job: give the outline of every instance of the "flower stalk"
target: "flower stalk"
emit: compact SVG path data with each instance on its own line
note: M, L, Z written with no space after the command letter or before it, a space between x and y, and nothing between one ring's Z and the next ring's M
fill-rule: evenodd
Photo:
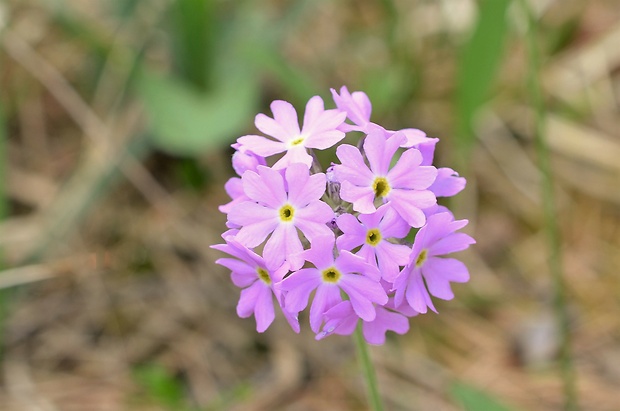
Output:
M368 346L364 338L362 330L360 326L358 326L354 334L354 339L359 363L366 383L366 387L369 404L372 411L383 411L383 406L380 394L379 393L375 369L369 354Z

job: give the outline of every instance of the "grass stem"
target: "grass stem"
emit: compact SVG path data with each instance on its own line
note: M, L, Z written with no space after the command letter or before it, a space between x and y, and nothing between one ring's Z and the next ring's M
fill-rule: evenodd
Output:
M576 380L572 355L571 344L570 321L567 306L567 293L563 274L560 231L558 226L553 186L553 175L550 162L550 156L545 134L546 112L539 78L540 66L540 60L538 47L537 22L526 0L520 0L520 4L527 17L527 29L526 36L528 59L528 89L534 111L534 136L537 154L537 160L542 176L542 194L545 230L549 249L549 269L553 279L554 295L554 309L560 332L560 350L559 357L564 395L564 409L568 411L575 411L579 410L576 387Z

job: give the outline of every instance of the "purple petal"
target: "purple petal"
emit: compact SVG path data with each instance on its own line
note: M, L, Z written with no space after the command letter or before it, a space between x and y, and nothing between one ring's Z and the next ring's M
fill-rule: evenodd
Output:
M277 161L273 166L273 169L278 170L284 169L293 164L298 163L302 163L308 167L312 164L313 158L308 154L306 149L304 145L298 145L300 146L290 147L284 156Z
M378 262L379 270L381 273L383 279L389 282L393 282L400 271L400 266L404 266L408 263L411 252L410 248L404 245L394 244L387 242L381 242L376 248L376 253Z
M359 317L366 321L371 321L375 318L376 314L374 303L383 305L389 300L383 288L379 283L365 276L352 274L350 275L343 275L339 283L340 287L348 296L355 311Z
M370 264L362 257L355 255L348 251L342 250L335 262L337 269L344 273L358 273L378 282L380 278L380 274L378 270L374 265Z
M334 264L334 255L333 251L334 247L334 236L333 233L329 236L317 238L312 244L311 248L307 250L303 253L303 258L316 266L320 270L326 269Z
M401 157L396 165L392 168L388 174L388 178L392 186L396 188L401 188L421 190L425 190L434 182L437 175L437 169L432 166L419 166L422 158L420 152L416 149L408 149Z
M332 146L345 137L344 133L336 129L345 121L346 114L338 110L324 110L323 100L318 96L314 96L309 101L306 107L306 111L302 130L302 134L307 136L305 146L318 149L325 149Z
M365 126L369 121L372 108L370 101L365 93L357 91L352 94L350 94L347 88L344 85L340 90L340 96L333 88L331 91L332 96L338 108L346 112L349 119L359 126Z
M258 129L264 133L272 136L281 141L285 142L300 134L297 114L295 108L288 102L280 100L276 100L271 103L270 107L274 117L273 119L260 114L256 117L255 124Z
M356 327L359 318L355 313L349 300L345 301L342 301L331 308L324 313L324 317L325 323L321 332L316 335L315 339L320 340L331 334L345 335L349 335L353 333Z
M395 332L402 335L406 333L409 329L409 322L406 317L398 313L389 311L382 307L376 307L376 312L377 312L375 320L363 323L363 333L365 338L368 343L376 345L381 345L385 343L385 335L388 330Z
M333 212L327 204L317 200L306 207L298 211L295 220L295 225L313 245L319 238L321 239L330 237L334 239L334 232L325 224L333 218Z
M347 144L344 144L337 147L336 154L342 164L334 166L334 173L337 181L341 182L348 181L354 185L363 186L370 186L374 180L374 175L366 165L360 152L357 148Z
M306 147L312 148L320 150L324 150L331 147L335 145L345 137L345 133L339 130L328 130L318 133L313 134L307 138L306 143L305 142ZM336 121L331 121L334 123ZM344 112L343 115L344 118Z
M426 218L421 209L429 207L436 204L436 198L433 193L427 190L420 191L418 190L410 190L392 189L388 196L390 201L389 203L391 206L410 226L418 228L425 224Z
M241 178L233 177L226 182L224 187L227 194L231 197L232 201L218 207L219 211L225 214L228 214L234 205L244 201L248 201L250 199L245 195Z
M430 139L426 135L426 133L421 130L412 128L408 128L406 129L402 129L395 132L398 133L402 133L405 137L405 142L403 146L407 148L413 147L426 142Z
M222 258L215 261L215 263L223 266L231 270L231 279L234 285L241 288L245 288L253 283L257 280L257 273L256 268L249 265L246 262L231 258Z
M279 223L265 245L263 254L267 267L272 268L280 267L284 261L289 261L292 271L300 268L303 263L303 259L298 255L304 250L294 225L289 223Z
M356 217L351 214L345 213L338 217L336 223L343 234L337 238L337 245L339 250L350 250L363 244L364 244L367 231L357 219Z
M429 256L442 255L460 251L467 249L470 245L475 243L475 240L470 236L464 233L453 233L436 242L430 247L429 252Z
M368 214L375 212L376 208L374 205L374 200L375 196L372 187L368 186L361 187L352 184L348 181L343 181L341 184L340 195L342 199L353 204L353 209L358 212Z
M451 258L444 258L430 257L423 266L422 269L425 278L429 278L434 275L438 275L444 278L448 281L462 283L469 281L470 277L469 272L465 264L459 260Z
M319 118L324 111L324 102L320 96L314 96L309 99L308 103L306 104L302 130L303 134L309 133L310 129Z
M363 214L358 217L361 222L364 226L366 230L376 228L378 228L382 219L390 207L385 205L377 208L376 212L369 214Z
M323 283L317 288L311 308L309 318L312 331L316 333L319 331L320 327L324 320L323 315L325 312L337 304L342 301L339 287L334 284L327 284Z
M418 144L416 147L421 152L423 159L421 165L424 166L430 166L433 162L436 145L439 139L435 138L434 139L430 139L426 142Z
M235 237L236 241L248 247L252 248L257 246L263 242L269 233L275 229L279 222L276 212L272 209L267 208L252 202L244 202L236 205L232 208L228 216L230 222L242 226Z
M285 175L289 190L288 197L290 203L296 207L304 207L314 200L319 200L325 192L326 186L326 179L325 174L321 173L310 175L307 167L301 164L291 164L287 169Z
M297 313L306 308L310 294L322 283L321 274L316 268L306 268L294 272L276 285L276 288L287 292L284 297L284 308L291 313Z
M287 199L285 190L284 181L280 173L270 168L263 166L258 166L258 173L249 170L244 173L242 179L244 191L250 199L268 206L273 209L277 209L284 205Z
M459 176L457 172L449 168L439 168L437 178L429 188L432 191L439 197L448 197L456 195L465 188L466 184L465 178Z
M389 205L383 205L378 209L386 208L385 215L380 224L379 227L383 236L387 238L393 237L396 238L402 238L406 237L409 232L411 228L403 218L399 216L397 212Z
M267 165L264 157L257 155L249 150L245 149L238 144L237 145L241 147L233 154L232 159L232 164L233 168L238 175L241 177L246 170L256 171L258 165Z
M239 138L237 140L241 147L258 155L263 157L267 157L282 152L286 150L286 146L283 142L274 141L264 137L255 135L247 135Z
M264 283L260 282L256 282L249 287L242 290L240 296L237 306L237 312L238 316L242 318L246 318L250 317L253 313L255 309L256 304L260 294L265 289L269 290Z
M283 315L293 330L295 332L299 334L300 330L300 326L297 313L292 313L288 311L281 305Z
M427 313L427 307L433 309L431 310L436 311L429 294L425 286L420 270L416 269L413 269L408 281L405 295L408 303L414 310L420 313Z
M394 135L391 137L387 138L386 133L381 131L374 131L368 135L364 143L364 151L368 159L371 171L376 175L381 175L383 176L387 174L391 161L404 138L404 135Z
M275 317L273 302L273 294L270 288L265 286L258 295L257 298L254 310L254 314L256 322L256 330L260 333L264 332L272 323Z
M356 110L359 114L359 120L363 121L368 122L370 119L372 108L371 102L368 97L365 93L360 91L352 92L352 99L355 103L358 110ZM350 119L360 125L362 124L356 122L356 120L352 118Z

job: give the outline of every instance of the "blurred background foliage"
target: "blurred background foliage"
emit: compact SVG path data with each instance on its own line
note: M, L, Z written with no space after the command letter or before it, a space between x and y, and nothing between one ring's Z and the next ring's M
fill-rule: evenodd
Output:
M366 91L373 103L373 120L393 129L415 126L440 139L437 164L455 168L468 178L469 187L454 200L457 217L471 220L468 230L479 242L464 258L473 276L469 284L456 286L456 300L437 303L440 313L413 318L408 336L390 336L386 345L373 349L381 389L390 410L560 410L565 402L557 354L563 338L553 314L554 283L548 269L539 165L534 148L533 106L527 83L526 31L531 28L517 0L260 1L242 0L3 0L0 9L0 410L341 410L364 409L364 393L349 340L335 336L317 344L307 328L295 336L280 319L265 334L256 334L253 321L236 318L237 292L208 245L220 242L225 220L216 207L228 201L222 185L232 174L229 145L240 135L254 133L253 118L275 99L288 100L301 110L309 97L319 94L329 101L329 88ZM617 410L620 403L620 276L620 3L616 0L531 0L546 119L543 130L550 150L564 270L579 402L583 410Z

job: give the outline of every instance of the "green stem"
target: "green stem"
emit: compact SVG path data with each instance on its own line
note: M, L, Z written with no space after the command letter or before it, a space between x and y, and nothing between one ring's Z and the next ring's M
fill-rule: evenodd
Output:
M358 358L367 386L367 393L371 408L374 411L382 411L383 407L380 395L378 390L378 386L374 366L370 358L368 347L363 335L360 324L357 328L354 334Z
M567 308L567 293L563 274L560 233L557 221L557 216L553 192L553 175L550 163L550 156L545 134L546 112L539 77L540 66L539 53L537 46L537 22L526 1L521 0L521 5L526 14L528 26L527 31L528 73L528 87L535 113L535 139L538 161L542 176L542 196L544 212L544 221L550 255L549 260L549 268L553 279L554 291L554 309L557 322L559 326L561 342L560 349L560 362L565 402L564 409L568 411L575 411L579 409L577 397L575 374L571 350L570 320Z

